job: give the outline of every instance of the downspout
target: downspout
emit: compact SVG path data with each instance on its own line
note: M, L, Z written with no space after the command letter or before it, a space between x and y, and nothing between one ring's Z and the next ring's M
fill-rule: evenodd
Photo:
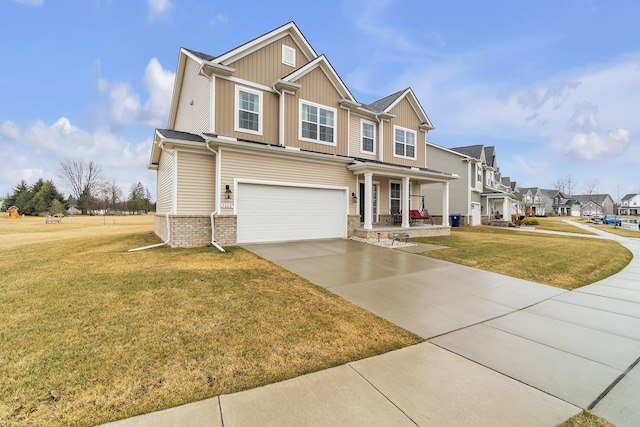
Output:
M219 183L220 165L218 153L217 151L210 147L208 141L205 144L206 148L214 154L216 158L216 184L218 187L215 193L216 200L215 201L215 207L214 211L210 214L211 230L211 245L212 245L222 252L226 252L215 240L215 225L214 216L218 213L219 199Z
M167 212L165 217L166 221L167 231L167 239L162 243L155 244L147 246L128 250L128 252L140 251L169 244L171 236L171 231L170 226L169 215L173 212ZM164 144L167 141L163 138L158 145L159 148L162 152Z
M275 84L271 86L272 90L276 92L279 96L279 119L278 117L279 123L279 145L284 147L284 93L284 89L282 92L277 90Z

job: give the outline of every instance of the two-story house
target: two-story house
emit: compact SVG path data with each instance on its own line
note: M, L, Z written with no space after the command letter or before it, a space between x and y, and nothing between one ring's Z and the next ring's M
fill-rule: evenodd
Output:
M180 49L168 127L155 132L149 168L157 171L157 209L154 232L172 247L219 246L248 243L348 237L359 233L372 234L376 225L393 224L391 212L401 213L398 228L411 229L409 210L417 207L420 185L435 182L440 188L440 203L445 211L448 207L449 182L456 179L454 175L427 168L425 137L434 128L411 88L402 90L370 104L364 104L357 101L324 55L318 55L295 24L291 22L217 56L184 48ZM432 233L449 233L447 219L441 227L432 227Z
M590 216L595 214L604 215L614 213L614 199L608 194L592 194L588 195L573 195L570 197L580 202L581 210L583 216Z
M640 215L640 194L626 194L622 199L618 208L618 215Z
M515 202L510 187L503 184L497 163L495 146L476 145L452 148L445 148L427 141L426 146L428 165L435 165L459 176L458 180L450 183L449 208L451 213L459 213L461 217L461 223L474 226L494 220L504 220L509 221ZM431 184L425 184L422 188L427 207L432 215L440 217L443 213L438 202L440 197L440 188Z

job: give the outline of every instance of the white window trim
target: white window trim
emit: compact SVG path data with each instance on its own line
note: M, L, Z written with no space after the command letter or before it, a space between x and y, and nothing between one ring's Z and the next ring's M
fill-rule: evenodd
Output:
M391 206L392 196L391 198L392 191L391 186L392 188L392 184L398 184L400 187L400 199L399 197L400 203L400 212L402 211L403 201L402 197L403 193L402 188L402 181L389 180L389 194L388 192L389 199L389 208L391 213ZM396 198L392 199L395 200L395 199Z
M303 141L325 145L332 146L337 146L337 132L338 126L337 119L338 121L337 109L323 105L300 99L299 104L298 136L301 141ZM334 116L333 133L333 142L329 142L323 141L319 139L320 133L319 127L321 125L318 121L318 139L314 139L308 138L302 136L302 119L303 109L302 107L304 104L327 110L328 111L332 111Z
M377 123L363 119L360 119L360 153L372 155L376 155L376 151L377 141L376 137L377 133L376 124ZM363 128L365 123L373 126L373 151L365 151L363 148L363 143L364 135Z
M234 117L234 129L236 132L249 133L249 134L262 135L263 133L263 93L243 86L235 85L235 94ZM239 112L240 110L240 91L242 91L253 94L257 95L259 100L258 105L258 131L247 129L242 128L239 126L240 118Z
M393 130L393 157L398 158L413 160L417 160L418 142L417 136L417 132L414 130L394 125ZM406 133L412 133L414 136L414 140L415 144L413 145L414 149L414 156L412 157L407 156L403 156L396 154L396 141L395 137L397 128L405 132L405 154L406 152L406 146L408 145L406 142Z
M476 172L475 170L476 176L476 184L475 186L477 190L482 190L483 184L483 176L482 163L476 163Z

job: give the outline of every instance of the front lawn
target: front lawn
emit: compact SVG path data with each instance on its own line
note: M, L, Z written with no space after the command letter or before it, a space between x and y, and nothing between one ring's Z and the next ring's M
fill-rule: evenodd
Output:
M272 383L422 342L418 337L273 264L237 247L223 254L212 248L174 250L164 247L137 252L126 250L159 242L151 232L153 216L73 218L72 222L45 225L42 218L15 220L0 218L0 407L0 425L90 426ZM51 390L61 397L54 403Z
M610 240L532 233L508 229L484 227L460 227L452 229L451 236L420 238L414 240L450 247L446 249L426 252L426 256L456 263L570 290L601 280L618 272L632 260L631 252L618 243Z

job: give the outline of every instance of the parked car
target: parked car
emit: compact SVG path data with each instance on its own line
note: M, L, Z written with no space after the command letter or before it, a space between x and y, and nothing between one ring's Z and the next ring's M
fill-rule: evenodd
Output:
M603 220L605 224L614 224L618 226L620 226L622 222L620 218L616 215L610 214L606 215L605 214L604 220Z
M601 224L603 223L603 216L600 214L595 214L591 215L591 221L592 223Z

